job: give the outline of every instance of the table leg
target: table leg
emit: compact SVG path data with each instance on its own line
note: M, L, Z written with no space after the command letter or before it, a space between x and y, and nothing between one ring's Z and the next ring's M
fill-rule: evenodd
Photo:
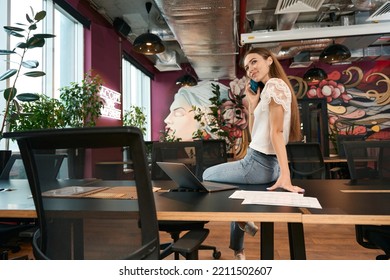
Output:
M301 223L288 223L289 247L290 245L290 256L292 260L305 260L306 258L304 235L303 224Z
M274 258L274 223L272 222L261 222L260 231L261 229L260 240L260 259L265 260L273 260Z

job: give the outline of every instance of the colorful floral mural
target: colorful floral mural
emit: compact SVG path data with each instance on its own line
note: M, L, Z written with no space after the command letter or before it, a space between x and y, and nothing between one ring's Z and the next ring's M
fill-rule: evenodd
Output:
M302 79L303 73L289 74L289 78L294 87L298 99L324 98L327 102L327 106L330 136L341 135L360 135L367 139L390 139L390 61L381 61L380 62L355 64L335 67L328 65L328 79L316 83L308 84ZM235 156L239 158L245 155L249 136L247 128L248 122L248 112L245 97L245 90L246 78L230 80L229 87L218 82L206 81L197 86L180 89L175 96L175 101L181 95L185 96L192 109L187 109L190 118L198 123L193 127L188 120L183 123L186 129L194 127L186 138L193 139L225 139ZM175 129L168 116L165 121L167 123L166 134L174 140L175 136L185 128ZM178 116L177 109L171 106L171 115Z
M351 65L342 70L334 70L328 73L328 79L312 84L307 84L302 78L295 76L288 76L297 89L296 95L300 98L325 98L327 101L330 135L338 134L345 135L361 135L368 139L390 139L390 63L386 61L380 63L376 63L374 67L370 69L364 69L355 65Z

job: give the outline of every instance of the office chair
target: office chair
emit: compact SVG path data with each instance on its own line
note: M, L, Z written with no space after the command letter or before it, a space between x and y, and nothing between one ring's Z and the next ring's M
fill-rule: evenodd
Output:
M319 143L313 142L304 143L302 142L294 142L286 144L286 148L291 172L291 178L316 179L320 178L323 179L326 177L326 169L321 150Z
M195 140L197 141L201 141L202 147L201 151L202 151L202 165L201 176L203 173L206 168L219 164L227 162L227 152L226 141L222 139L211 139L207 140Z
M203 162L202 157L202 143L199 141L181 141L177 142L157 142L153 143L152 150L152 165L151 172L152 180L171 180L165 173L156 163L160 161L177 162L185 163L190 170L201 180L201 178L203 167L201 166Z
M32 243L34 256L38 259L160 259L159 236L156 212L150 177L148 173L142 134L138 128L130 127L93 127L85 128L53 129L6 133L5 137L17 140L24 164L37 212L39 229L34 234ZM93 174L96 180L86 179L54 179L41 176L40 168L37 153L50 149L54 151L66 149L85 149L87 155L83 164L75 167L93 171L95 161L101 158L115 160L122 157L122 149L128 145L132 151L133 165L135 177L133 188L134 193L132 199L120 199L115 196L103 197L89 197L97 190L101 189L102 184L106 183L105 187L122 186L127 182L118 180L106 181L100 180L98 172ZM190 244L193 252L200 242L187 239L186 245ZM208 231L203 232L207 237ZM185 249L180 247L175 250ZM119 204L123 207L118 209Z
M178 142L157 142L153 143L152 152L152 162L151 175L153 180L171 180L159 166L155 163L161 161L176 162L180 162L185 163L194 174L201 180L203 169L203 160L202 141L182 141ZM159 230L170 234L172 242L161 244L162 256L166 257L173 253L172 247L179 238L182 232L194 230L203 230L207 221L196 222L188 221L159 221ZM213 250L213 258L219 259L222 253L215 248L217 247L201 244L199 250ZM175 252L175 259L179 259L179 254Z
M350 183L355 184L359 181L370 180L375 179L384 181L390 179L390 141L380 140L382 141L349 141L343 143L351 179ZM378 260L390 258L390 226L372 225L355 225L356 241L365 248L372 249L381 249L386 253L383 255L377 255Z

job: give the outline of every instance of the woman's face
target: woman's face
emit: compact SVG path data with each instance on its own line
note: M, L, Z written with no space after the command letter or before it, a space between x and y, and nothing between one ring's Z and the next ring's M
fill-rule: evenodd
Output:
M191 106L182 95L176 94L175 98L173 102L170 107L170 114L166 117L164 121L166 125L165 129L170 136L174 136L176 139L181 138L182 141L191 141L193 132L197 131L199 127L199 123L194 119L194 113Z
M245 57L244 62L244 68L247 76L251 79L257 82L262 82L265 84L267 80L268 82L269 76L269 68L272 63L272 59L273 58L269 57L265 59L260 55L256 53L250 53Z

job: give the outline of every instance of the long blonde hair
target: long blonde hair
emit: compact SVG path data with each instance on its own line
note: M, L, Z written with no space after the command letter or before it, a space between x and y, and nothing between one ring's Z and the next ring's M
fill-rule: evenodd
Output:
M300 119L297 99L295 93L291 84L283 68L277 59L274 54L267 49L263 48L253 48L248 50L244 56L245 58L249 54L257 54L261 56L266 60L269 56L272 58L273 62L270 66L269 73L270 78L279 78L283 80L287 84L290 89L292 97L291 108L291 119L289 139L291 141L300 141L302 137L301 136Z

